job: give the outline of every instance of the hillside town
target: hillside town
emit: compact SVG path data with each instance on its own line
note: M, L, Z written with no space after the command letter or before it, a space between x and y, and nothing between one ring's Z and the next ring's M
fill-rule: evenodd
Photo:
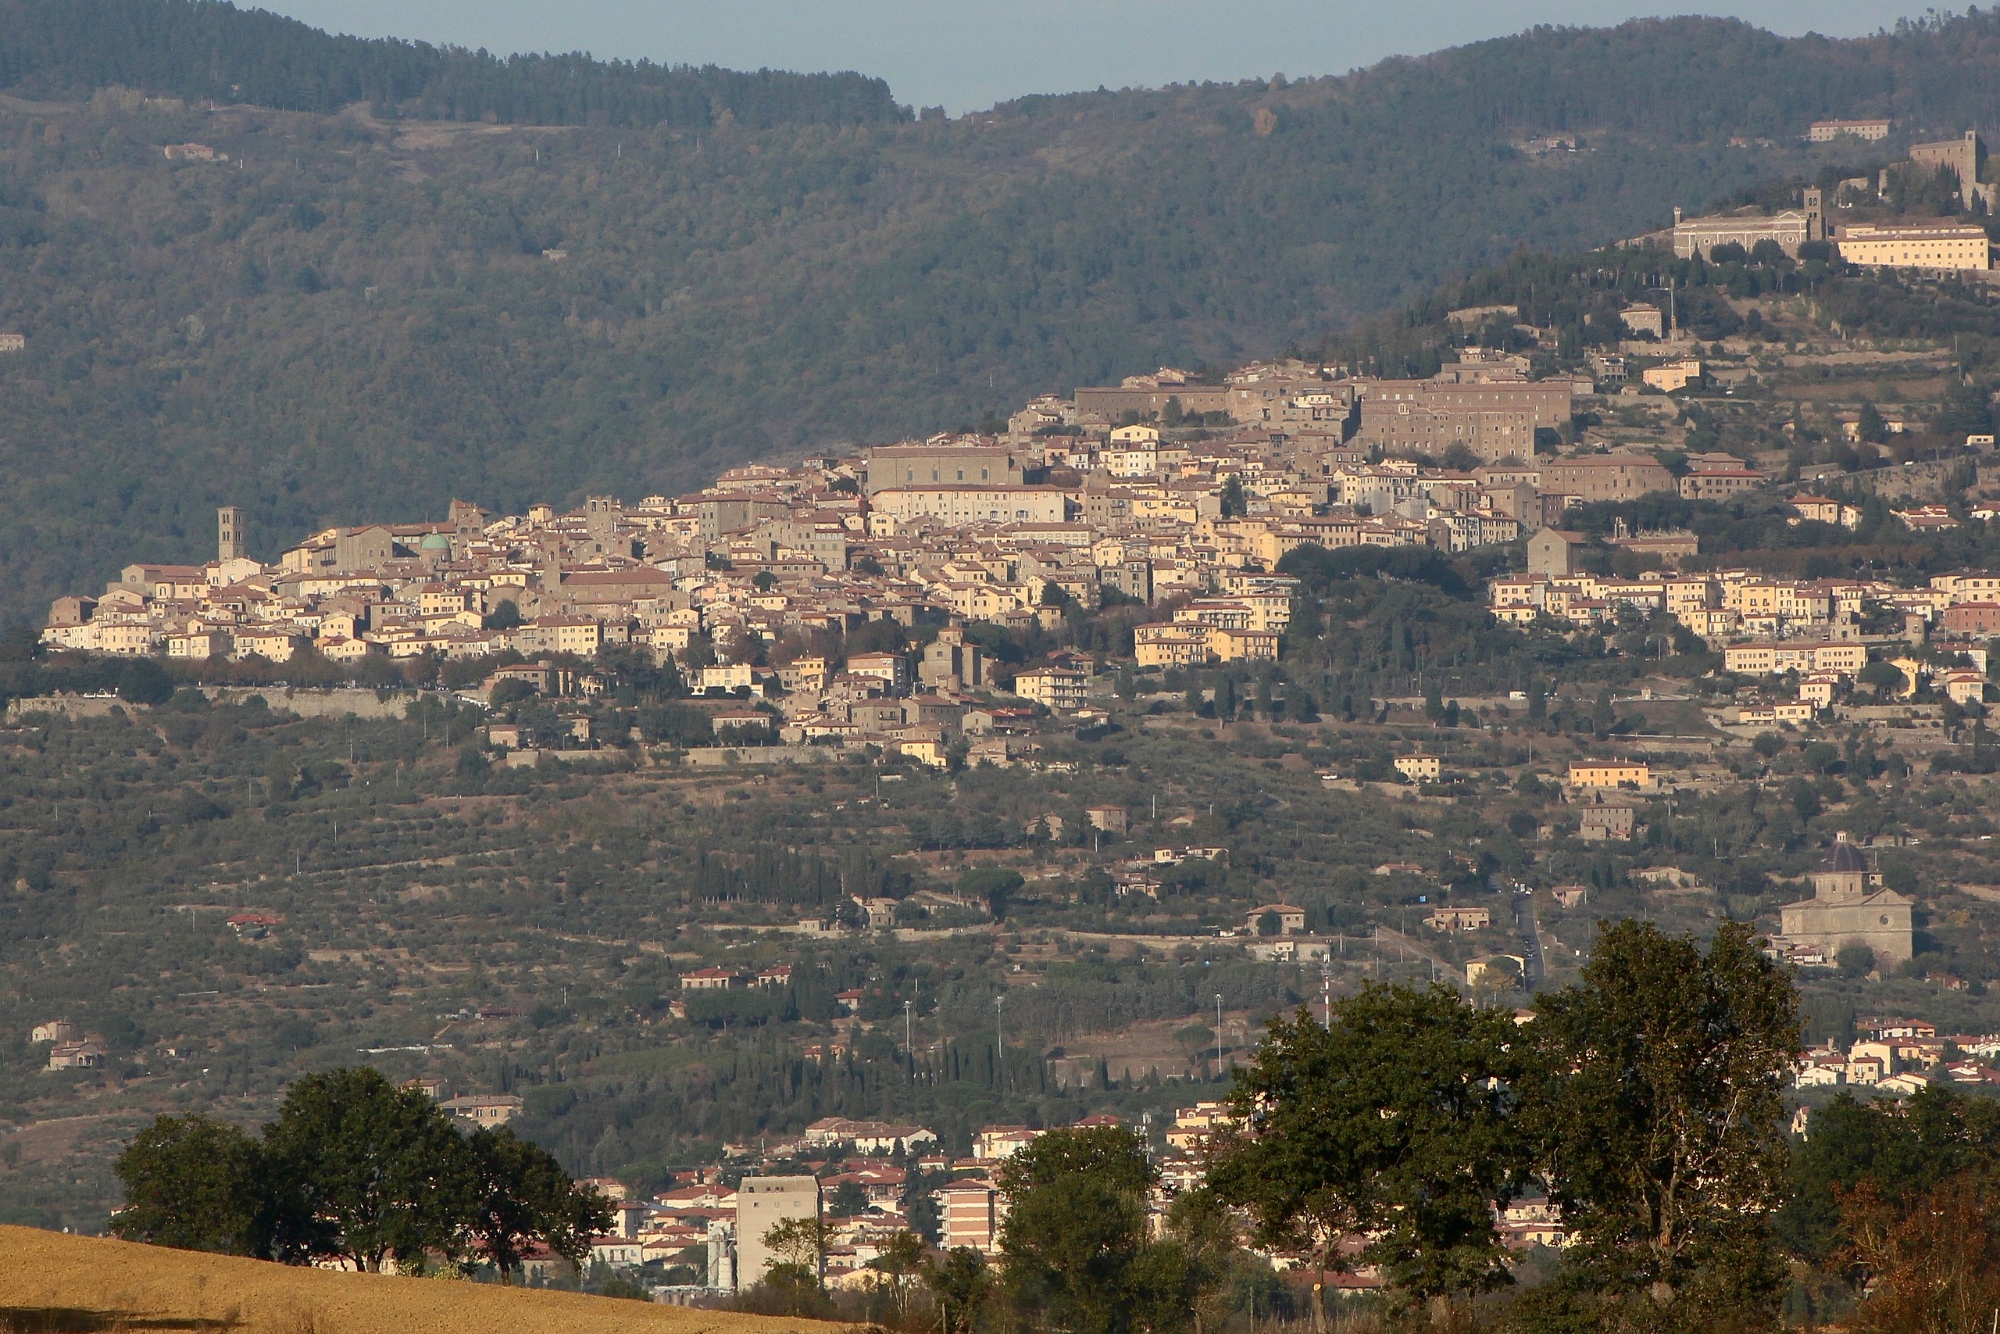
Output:
M1528 380L1522 357L1427 381L1358 383L1298 363L1254 366L1206 387L1173 370L1029 404L1000 436L947 436L781 466L736 467L698 494L625 502L597 496L570 514L543 505L507 517L455 502L443 522L375 524L321 531L267 565L248 557L241 510L221 511L217 558L203 566L132 564L102 594L58 599L43 638L50 647L189 660L259 657L279 664L308 649L328 659L593 654L604 644L636 644L682 663L697 640L714 649L690 685L729 691L761 681L747 648L883 620L1035 626L1071 606L1121 600L1171 611L1138 632L1140 664L1273 661L1291 596L1275 565L1295 546L1435 546L1454 551L1513 540L1553 503L1520 467L1424 468L1382 450L1451 449L1471 461L1530 458L1569 421L1576 384ZM1571 501L1637 492L1629 461L1572 466L1550 482L1575 487ZM939 650L915 678L933 686L986 684L976 656ZM847 688L822 661L795 666L787 691ZM901 670L863 656L846 673L902 687ZM1176 430L1196 418L1227 429ZM1061 691L1062 677L1029 688Z
M100 594L58 598L41 635L46 647L185 662L324 660L358 673L418 661L497 664L477 683L487 692L506 680L551 696L595 693L604 681L586 667L609 647L679 671L691 694L725 703L710 718L717 740L881 746L936 766L962 731L993 733L974 762L1011 760L1007 707L1086 713L1114 655L1061 652L1029 667L1003 667L981 646L975 626L1027 634L1056 627L1072 609L1131 608L1130 666L1140 671L1274 665L1298 584L1280 565L1296 549L1423 548L1449 554L1514 545L1524 565L1487 583L1489 610L1503 624L1594 630L1663 614L1726 655L1729 672L1783 679L1807 717L1845 698L1873 657L1898 663L1905 694L1926 680L1959 704L1984 698L1986 637L2000 630L2000 574L1958 571L1918 587L1872 578L1775 579L1748 567L1688 569L1701 544L1691 530L1631 532L1621 519L1603 543L1564 527L1579 506L1664 495L1702 502L1773 493L1798 522L1853 528L1861 510L1726 452L1689 453L1677 474L1654 447L1576 439L1581 406L1632 389L1573 377L1529 378L1530 358L1471 347L1429 380L1355 379L1300 362L1257 364L1208 384L1173 369L1029 403L998 436L947 435L781 465L735 467L700 492L500 515L456 501L443 520L327 528L267 562L249 555L243 510L220 510L216 558L203 565L130 564ZM1912 533L1990 520L1990 511L1908 503L1894 517ZM866 648L871 622L925 632L919 652ZM532 749L496 725L497 745Z

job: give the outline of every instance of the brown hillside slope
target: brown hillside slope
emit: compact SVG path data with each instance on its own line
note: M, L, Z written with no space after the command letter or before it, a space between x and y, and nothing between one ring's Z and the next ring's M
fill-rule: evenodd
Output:
M554 1292L507 1289L491 1285L332 1272L0 1225L0 1330L17 1321L23 1328L194 1329L239 1330L244 1334L524 1334L609 1334L613 1331L658 1331L668 1334L805 1334L836 1327L811 1321L775 1319ZM50 1326L29 1312L74 1311L81 1315Z

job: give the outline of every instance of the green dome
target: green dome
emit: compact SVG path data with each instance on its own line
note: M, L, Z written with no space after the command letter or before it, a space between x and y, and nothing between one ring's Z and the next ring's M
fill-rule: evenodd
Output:
M439 550L450 551L450 539L443 534L439 533L432 533L422 538L421 549L426 550Z

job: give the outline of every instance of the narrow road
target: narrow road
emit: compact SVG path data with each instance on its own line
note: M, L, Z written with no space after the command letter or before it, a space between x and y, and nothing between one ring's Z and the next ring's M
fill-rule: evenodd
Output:
M1525 987L1531 993L1538 989L1545 977L1545 968L1538 927L1534 913L1532 893L1517 887L1514 896L1515 921L1523 950Z

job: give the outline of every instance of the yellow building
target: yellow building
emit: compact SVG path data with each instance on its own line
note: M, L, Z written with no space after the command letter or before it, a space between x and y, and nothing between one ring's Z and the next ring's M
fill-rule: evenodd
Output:
M1650 767L1647 763L1621 760L1590 760L1573 763L1569 771L1569 786L1579 788L1615 788L1626 786L1643 788L1651 786Z
M1669 393L1683 390L1691 383L1699 382L1704 376L1703 364L1700 360L1690 358L1667 363L1645 370L1642 374L1642 380L1648 386Z
M1134 628L1134 656L1139 667L1204 665L1208 658L1208 626L1188 623L1155 623Z
M1134 627L1134 657L1139 667L1205 665L1212 662L1272 662L1278 658L1279 635L1272 631L1233 628L1192 621L1176 621Z
M1437 781L1441 776L1441 759L1435 755L1414 754L1395 758L1395 768L1412 782Z
M1991 244L1982 226L1940 223L1925 225L1891 224L1854 224L1838 228L1836 245L1842 260L1859 265L1942 270L1986 270L1991 268Z
M1208 630L1207 642L1210 654L1217 661L1275 662L1278 657L1279 637L1275 632L1210 626Z
M1788 641L1784 642L1753 642L1727 646L1724 651L1724 668L1731 673L1745 675L1781 674L1787 671L1857 673L1867 664L1867 646L1861 642L1835 641L1819 643Z

